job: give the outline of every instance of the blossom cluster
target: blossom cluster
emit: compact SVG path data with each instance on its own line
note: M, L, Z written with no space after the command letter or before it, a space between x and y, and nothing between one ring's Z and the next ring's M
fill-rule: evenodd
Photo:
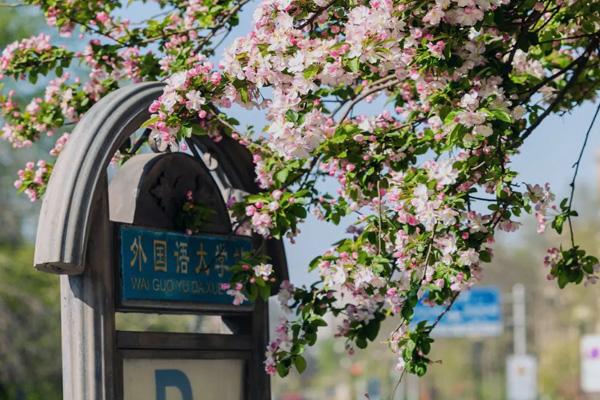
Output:
M52 171L53 165L43 160L40 160L36 163L31 161L26 163L25 168L18 171L18 178L14 183L15 188L19 191L25 193L31 202L35 202L37 199L42 197L45 191L45 187Z
M215 122L220 118L216 105L229 108L236 99L236 92L231 85L224 81L221 73L214 70L213 64L199 56L190 61L190 68L176 73L166 80L166 87L163 94L150 106L150 111L156 114L147 124L153 130L152 134L160 144L159 149L164 150L169 146L175 145L177 141L195 134L201 133L211 136L218 142L221 132L220 125L215 126ZM214 99L212 103L207 102L207 98ZM183 120L188 121L184 124L179 123Z
M539 84L563 64L575 60L578 52L565 46L559 53L564 60L525 51L536 43L523 46L501 25L489 29L480 24L503 12L508 2L429 2L422 4L375 0L350 6L335 2L307 4L282 0L264 0L254 14L254 29L249 35L237 39L226 52L222 65L225 75L242 83L256 105L266 109L268 124L260 141L253 146L261 186L267 190L259 199L248 197L244 211L256 233L281 237L279 208L270 206L282 189L296 183L301 191L320 176L331 176L340 184L334 196L309 193L302 202L321 218L337 224L343 216L357 215L353 237L342 241L313 262L324 286L311 289L313 297L336 299L321 305L339 317L338 335L347 339L349 350L353 344L364 348L376 335L381 320L390 315L400 316L400 328L389 337L401 365L418 374L426 371L426 351L402 351L408 341L426 346L428 341L407 329L414 305L426 290L432 303L451 305L453 299L481 279L482 263L491 261L495 230L515 231L521 224L514 219L523 211L534 213L542 233L551 211L558 211L548 186L528 186L528 192L520 192L509 162L542 112L521 95L524 85L538 86L549 94L542 98L551 108L557 99L552 80ZM300 352L281 349L279 336L269 349L267 371L284 373L301 358ZM318 315L317 306L300 300L299 319L291 322L294 343L311 344L302 334L311 334L314 326L306 322L307 307ZM370 102L384 94L394 106L373 116L360 113L355 106L362 101ZM486 213L473 211L472 205L481 199L491 202ZM579 282L578 276L563 273L563 282ZM533 13L543 26L550 15ZM434 326L422 326L419 335L426 336ZM268 100L262 92L265 87L271 88ZM579 254L592 264L596 258Z
M169 10L160 17L136 23L116 15L125 4L115 0L58 2L54 1L27 0L26 3L36 6L44 13L49 26L56 27L61 37L70 39L78 26L81 32L77 38L86 45L82 48L78 43L75 50L70 50L64 45L53 44L54 38L44 32L12 43L5 48L0 56L0 79L28 80L35 85L40 77L57 76L51 82L44 81L46 88L46 96L35 98L28 104L21 104L14 100L14 91L4 95L0 94L0 110L3 121L0 136L12 143L15 148L29 147L43 135L51 136L62 126L76 123L81 115L104 96L121 86L129 83L167 78L179 69L183 69L199 54L211 55L214 51L213 37L218 38L223 31L229 30L238 23L237 13L246 2L233 0L215 3L191 0L178 4L160 3ZM65 70L74 70L75 62L79 64L82 74L75 68L77 76L73 80ZM65 143L64 136L56 144L53 153L57 154Z
M535 215L538 224L537 233L543 233L546 228L547 216L548 212L552 210L556 211L558 210L557 206L553 203L555 199L555 195L550 190L549 184L546 183L543 187L539 185L536 185L528 187L530 200L534 203Z
M570 282L580 283L585 280L585 285L594 284L600 279L598 275L600 272L600 265L597 258L586 254L584 250L580 249L577 245L573 247L565 250L554 247L550 248L544 258L544 265L550 269L547 277L550 281L556 279L559 287L563 288Z
M15 147L28 147L43 134L53 136L56 130L68 123L73 123L78 121L80 117L90 106L89 99L79 91L81 83L76 79L69 83L70 74L66 73L58 78L51 80L46 87L44 97L35 97L22 109L18 108L13 99L14 91L9 92L7 96L0 98L2 105L2 116L4 120L2 131L3 138L11 143Z
M50 36L42 33L36 36L9 44L2 52L0 59L0 80L7 76L19 78L27 75L29 79L34 80L37 78L40 65L47 69L52 69L58 66L61 67L67 66L70 62L73 54L65 48L51 45L50 40Z
M238 305L243 303L248 300L255 301L260 298L267 299L272 293L271 287L276 281L275 271L273 265L263 261L264 256L257 256L249 253L245 253L240 261L230 269L233 274L231 284L227 283L223 284L222 288L229 295L233 297L233 304Z

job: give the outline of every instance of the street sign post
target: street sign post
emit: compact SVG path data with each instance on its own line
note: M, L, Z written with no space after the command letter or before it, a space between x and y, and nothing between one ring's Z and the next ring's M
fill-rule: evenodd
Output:
M507 400L536 400L538 397L537 382L537 360L534 356L525 354L517 354L508 356L507 361Z
M435 337L476 337L497 336L501 334L503 329L501 299L499 289L494 287L474 287L459 296L451 308L439 322L431 334ZM425 320L432 324L446 307L438 305L432 306L426 304L423 299L416 305L412 324L413 326Z
M537 358L533 355L527 353L527 334L525 288L524 284L516 283L512 289L512 310L513 342L514 354L508 356L506 362L506 374L507 396L508 400L536 400L538 397L537 374Z
M245 250L261 249L270 257L278 280L288 278L282 242L237 234L233 229L225 201L258 191L253 174L252 158L247 150L227 136L217 144L205 136L188 138L189 153L135 154L138 148L148 137L147 132L136 138L142 123L149 118L148 106L162 93L162 83L143 83L121 89L107 96L90 109L74 130L69 142L57 161L44 198L39 222L34 263L39 270L61 274L61 303L63 367L63 395L65 400L168 400L174 398L185 400L265 400L270 398L270 384L263 368L264 352L268 339L268 310L266 302L258 301L235 306L220 286L230 278L229 269ZM116 312L219 315L232 334L175 333L118 331L115 321ZM198 235L187 235L174 223L189 191L196 202L213 211ZM130 157L109 181L107 169L117 150Z
M600 393L600 335L584 335L581 339L581 350L580 354L581 360L581 388L584 393Z

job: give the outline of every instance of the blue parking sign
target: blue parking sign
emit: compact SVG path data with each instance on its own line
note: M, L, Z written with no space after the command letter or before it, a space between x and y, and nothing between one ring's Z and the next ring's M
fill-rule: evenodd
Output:
M501 297L499 287L475 287L460 294L449 311L444 316L432 332L433 337L482 337L497 336L501 334L503 329ZM444 311L445 306L436 305L432 307L424 303L422 298L416 307L411 327L425 320L431 323Z

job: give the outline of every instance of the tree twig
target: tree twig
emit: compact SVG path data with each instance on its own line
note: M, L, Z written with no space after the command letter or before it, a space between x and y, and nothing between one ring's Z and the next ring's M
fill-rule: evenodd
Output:
M559 105L562 101L571 87L583 72L589 60L591 53L597 48L598 42L598 38L594 38L587 47L584 52L584 56L580 57L578 64L571 77L564 87L563 87L554 100L536 120L533 124L528 127L521 136L521 140L523 141L528 138L531 134L551 112L553 112L555 107Z
M570 233L570 237L572 246L575 247L574 232L570 212L572 208L572 203L573 203L577 177L581 161L586 147L588 142L589 137L594 125L598 115L600 112L600 103L595 112L588 128L576 162L575 162L573 166L575 170L573 176L570 186L571 189L569 198L567 220Z
M398 83L395 79L391 81L373 88L359 95L352 100L347 109L339 121L340 123L344 121L356 105L369 96L379 92L388 88ZM331 115L333 116L343 107L341 107Z
M224 126L231 130L231 133L239 131L238 130L238 129L220 117L218 110L211 107L209 111L217 120L219 122Z
M323 6L318 8L311 17L310 17L294 28L299 30L302 29L308 25L312 24L317 17L323 12L333 5L337 0L331 0L330 2Z
M401 374L392 392L392 398L395 398L395 395L406 373L406 369L403 369Z
M197 52L214 37L219 30L234 16L237 15L239 10L251 0L242 0L234 7L230 10L228 12L224 17L219 23L219 24L211 28L211 32L206 36L201 39L195 50Z
M433 330L438 324L441 320L450 310L454 304L461 292L457 291L452 296L452 298L450 302L446 307L436 318L434 322L431 326L429 330L429 332L433 331Z

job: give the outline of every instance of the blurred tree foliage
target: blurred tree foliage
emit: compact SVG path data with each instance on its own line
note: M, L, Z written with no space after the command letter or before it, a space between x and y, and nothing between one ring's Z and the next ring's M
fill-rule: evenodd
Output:
M10 151L8 142L0 142L0 252L0 400L53 400L61 398L60 316L58 277L35 271L32 266L33 249L26 239L34 234L26 228L33 226L31 218L37 214L33 206L23 203L11 188L16 176L16 172L32 154L20 154ZM17 39L28 36L39 29L43 21L30 7L0 7L0 48ZM31 87L32 95L41 89Z
M16 172L29 158L33 159L33 151L25 151L21 154L11 151L10 145L3 140L0 144L0 203L3 207L0 207L0 244L18 245L23 240L23 234L31 236L34 232L23 232L24 224L32 215L36 215L35 206L23 202L15 195L12 185L17 176ZM44 23L43 19L37 14L36 10L30 7L16 7L0 6L0 47L4 47L9 43L24 37L30 36L33 32L37 32ZM31 97L41 90L43 86L31 87L29 91L19 92L19 94L28 93ZM15 84L12 80L4 79L2 84L9 86Z
M32 32L37 31L43 22L31 7L23 7L3 5L4 6L0 6L0 47L4 47L12 41L25 37L32 34Z
M32 267L33 247L25 245L17 248L4 246L0 247L0 400L48 400L59 399L61 394L60 315L58 277L36 271Z

